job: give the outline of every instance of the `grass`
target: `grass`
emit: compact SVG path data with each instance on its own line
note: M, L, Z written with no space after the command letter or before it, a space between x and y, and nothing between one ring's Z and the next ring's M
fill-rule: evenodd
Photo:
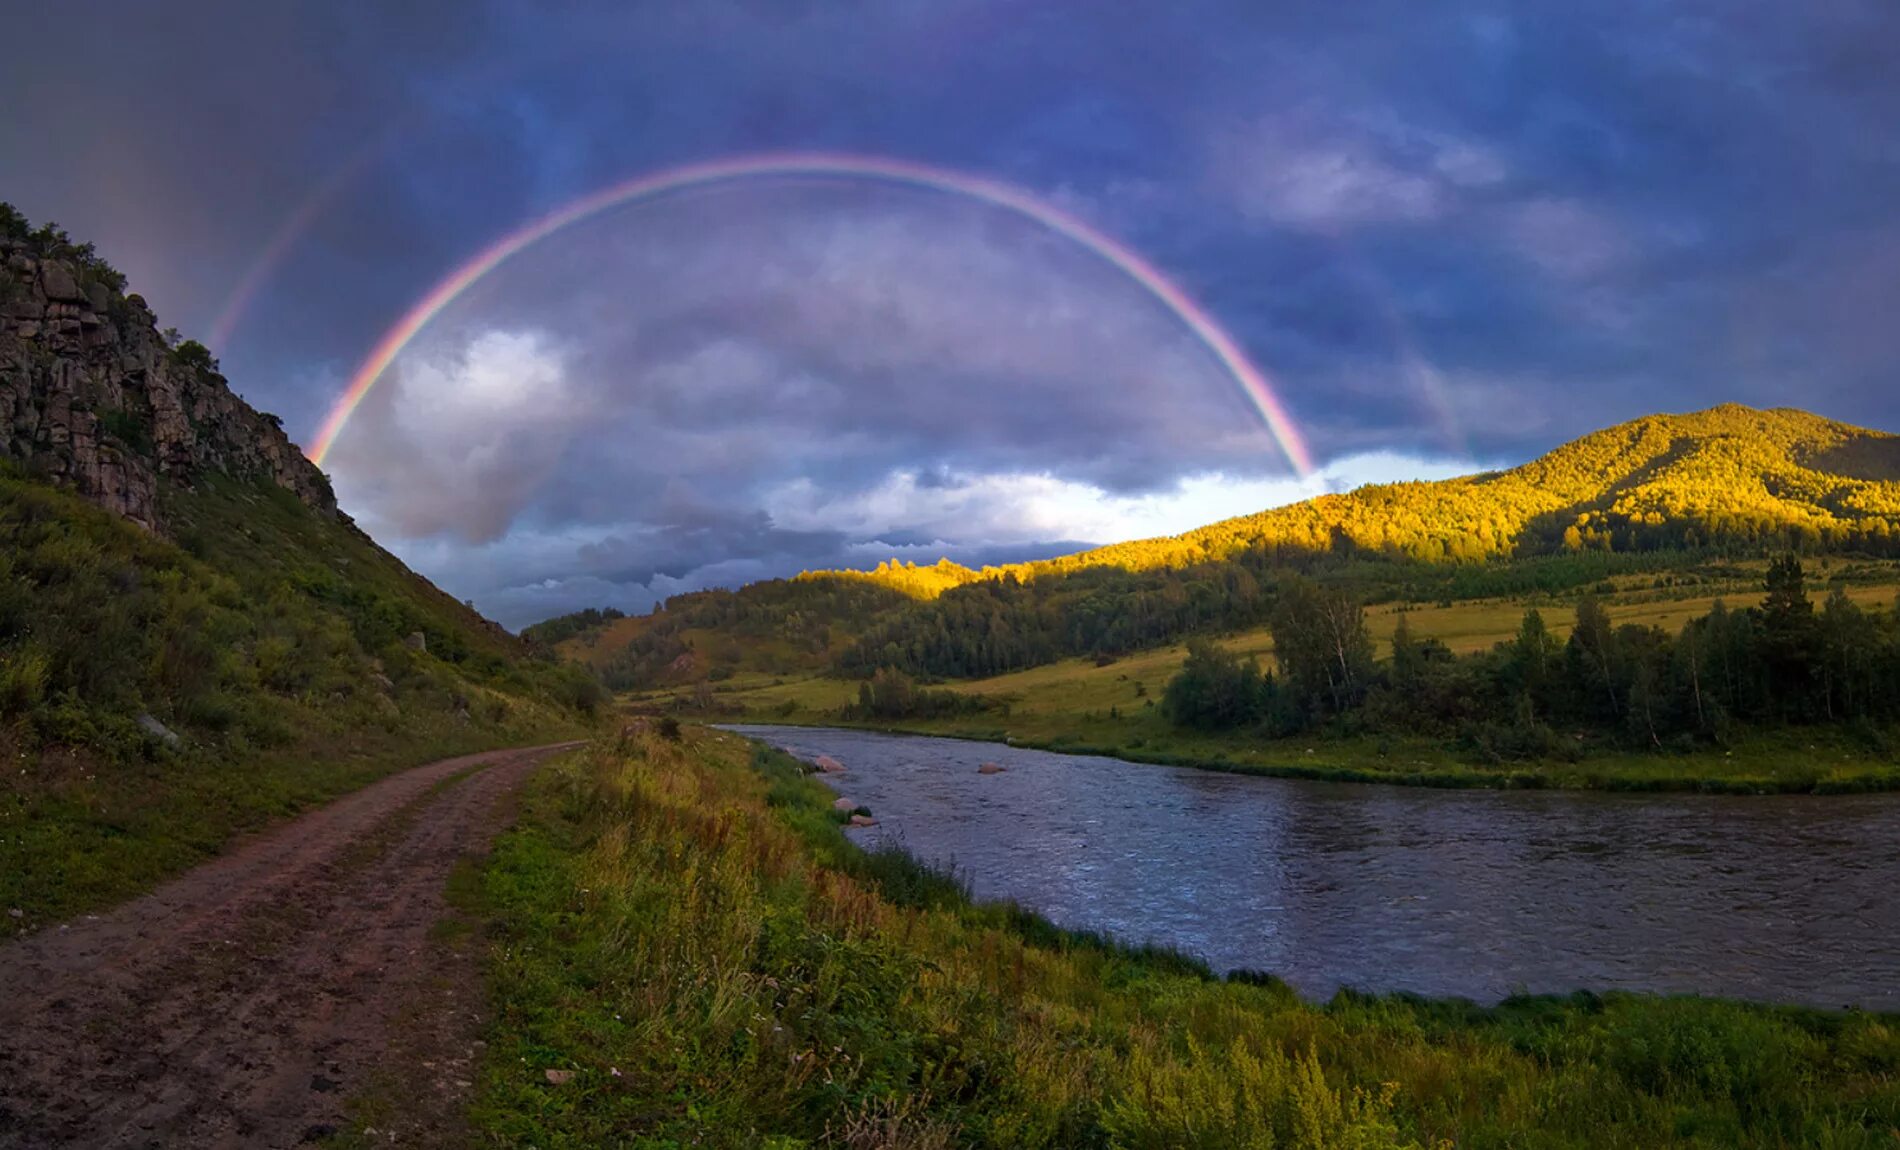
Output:
M947 687L1008 701L1008 710L898 724L841 722L837 710L856 697L856 683L834 678L743 673L713 687L724 717L771 723L860 726L997 741L1073 753L1111 755L1129 760L1282 776L1415 785L1775 793L1846 792L1900 789L1900 754L1879 737L1845 730L1773 731L1740 736L1727 751L1589 753L1570 761L1493 764L1441 741L1426 738L1300 736L1272 741L1242 732L1208 733L1177 729L1160 714L1159 697L1185 658L1185 645L1146 650L1100 666L1092 659L1072 659L992 678L948 683ZM1386 649L1402 611L1418 639L1433 637L1462 653L1485 650L1516 635L1526 603L1499 600L1438 605L1380 606L1368 611L1369 630ZM1717 594L1653 589L1646 583L1621 588L1608 607L1615 622L1674 627L1709 610ZM1897 588L1885 566L1868 582L1849 584L1849 595L1866 605L1892 603ZM1270 664L1274 647L1265 628L1224 637L1221 645ZM1560 639L1569 633L1569 607L1544 607L1546 618ZM626 699L635 708L669 700L671 692L655 692ZM1727 601L1748 602L1753 593L1745 575Z
M6 929L30 929L140 893L222 849L234 836L340 795L397 769L460 753L571 736L589 728L583 704L595 686L577 669L533 662L515 640L421 579L347 523L317 515L276 486L205 475L194 491L164 491L169 537L145 532L76 498L0 465L0 904ZM173 746L140 728L141 716L156 718L179 737ZM420 632L425 650L403 641Z
M531 780L519 822L491 856L483 899L493 928L492 988L497 1007L472 1119L491 1143L549 1148L590 1146L1617 1147L1894 1147L1900 1128L1900 1018L1632 995L1516 998L1495 1006L1343 992L1324 1004L1306 1002L1266 975L1218 979L1188 957L1064 932L1013 906L972 904L955 882L893 854L865 855L842 838L824 789L790 759L727 735L690 729L683 743L644 737L604 746Z

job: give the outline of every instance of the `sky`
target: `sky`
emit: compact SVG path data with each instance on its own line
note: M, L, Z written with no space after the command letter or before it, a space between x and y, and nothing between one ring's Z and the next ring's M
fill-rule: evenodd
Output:
M0 77L0 198L96 244L169 325L210 345L236 389L307 447L376 346L457 269L535 221L628 180L764 152L818 152L914 166L1007 187L1032 213L935 186L842 175L752 175L615 204L527 244L451 299L401 346L323 460L347 512L415 568L511 627L588 605L640 611L679 591L888 559L1005 562L1186 528L1329 490L1506 465L1621 419L1728 402L1794 407L1893 429L1900 243L1900 8L1887 0L1541 3L1026 3L914 0L359 4L108 0L77 21L61 4L0 0L0 21L17 45ZM1178 288L1261 375L1314 462L1303 474L1215 348L1156 292L1050 219L1106 236Z

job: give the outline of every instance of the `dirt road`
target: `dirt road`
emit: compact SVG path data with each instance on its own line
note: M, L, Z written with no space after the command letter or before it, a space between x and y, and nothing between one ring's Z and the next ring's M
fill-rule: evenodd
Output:
M343 1121L343 1101L380 1070L392 1040L433 1032L462 1045L454 1065L422 1075L447 1093L466 1090L478 988L446 986L432 930L445 914L445 883L458 860L484 852L504 816L507 798L534 765L563 746L465 756L404 772L272 830L133 903L0 947L0 1147L282 1147L320 1141ZM474 979L479 964L470 954L451 982Z

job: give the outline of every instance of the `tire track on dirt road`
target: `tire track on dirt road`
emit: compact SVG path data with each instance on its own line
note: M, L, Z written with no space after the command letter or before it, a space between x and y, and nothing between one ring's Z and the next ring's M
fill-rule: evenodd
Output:
M294 1146L319 1139L341 1122L343 1102L376 1066L397 1015L423 991L432 927L444 916L446 879L459 860L484 853L502 821L506 801L536 764L576 743L452 758L394 775L259 836L131 903L0 947L0 1147Z

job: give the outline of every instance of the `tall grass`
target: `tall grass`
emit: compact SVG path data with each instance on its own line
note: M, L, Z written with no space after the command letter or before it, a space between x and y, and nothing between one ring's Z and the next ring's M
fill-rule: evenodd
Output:
M1014 906L973 905L958 884L893 853L865 854L846 841L828 807L830 794L787 757L714 732L690 731L684 743L642 737L607 745L537 779L490 863L485 893L497 930L493 969L497 1007L475 1119L498 1144L553 1146L1013 1146L1228 1147L1894 1146L1900 1123L1900 1019L1637 996L1525 998L1495 1006L1342 993L1323 1005L1307 1004L1270 976L1216 978L1191 958L1065 933Z

